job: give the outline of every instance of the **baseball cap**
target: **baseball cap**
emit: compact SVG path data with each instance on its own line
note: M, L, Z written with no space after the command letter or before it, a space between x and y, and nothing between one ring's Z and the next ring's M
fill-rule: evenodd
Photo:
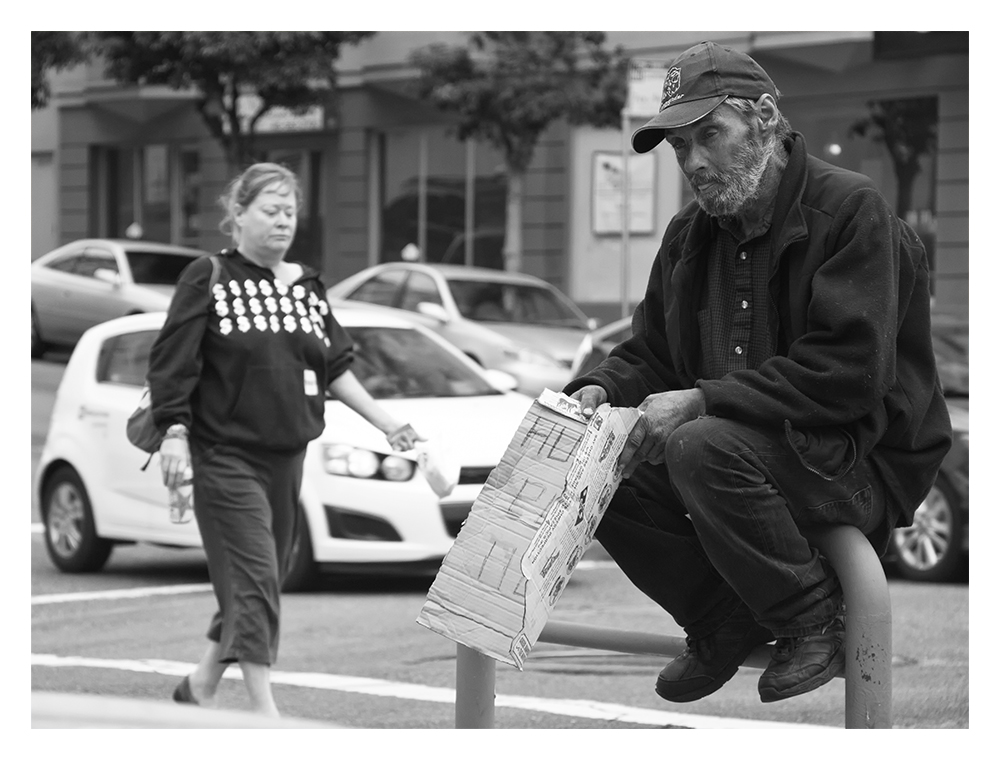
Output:
M706 40L681 53L670 65L664 82L659 113L632 134L631 140L633 148L637 153L644 153L654 148L664 137L664 130L688 125L704 117L716 108L729 96L735 96L756 99L767 92L777 99L776 88L767 73L748 55Z

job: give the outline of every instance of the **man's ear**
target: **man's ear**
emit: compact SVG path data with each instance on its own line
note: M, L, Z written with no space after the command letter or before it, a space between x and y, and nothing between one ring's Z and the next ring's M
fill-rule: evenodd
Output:
M766 133L772 132L775 128L777 123L778 110L774 97L766 93L756 101L755 106L756 114L762 130Z

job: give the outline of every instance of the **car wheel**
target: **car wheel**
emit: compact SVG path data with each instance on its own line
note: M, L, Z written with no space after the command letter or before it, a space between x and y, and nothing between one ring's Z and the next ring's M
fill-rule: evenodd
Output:
M962 573L965 556L962 538L966 517L957 506L958 501L954 490L945 479L939 478L916 511L912 526L896 529L893 533L892 542L898 570L903 577L914 581L943 582L957 580Z
M31 315L31 358L39 358L43 356L45 349L44 341L42 341L37 318L34 308L32 308Z
M62 466L53 472L45 484L42 505L46 548L53 563L62 571L73 573L98 571L106 563L114 544L97 536L91 504L85 487L76 471L69 466Z
M318 575L313 553L312 545L307 518L301 505L299 509L297 530L288 562L288 567L282 585L282 592L295 592L307 590L313 586Z

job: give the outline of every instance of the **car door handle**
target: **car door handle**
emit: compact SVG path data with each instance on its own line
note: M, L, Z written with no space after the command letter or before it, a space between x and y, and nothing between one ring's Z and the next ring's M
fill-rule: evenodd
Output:
M90 416L107 418L110 414L106 411L93 409L86 406L80 406L78 412L78 419L82 419L85 417Z

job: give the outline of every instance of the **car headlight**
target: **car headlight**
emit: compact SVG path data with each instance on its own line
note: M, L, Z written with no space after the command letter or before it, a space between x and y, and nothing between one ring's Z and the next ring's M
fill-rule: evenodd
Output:
M530 364L535 364L553 367L560 367L562 366L557 359L542 351L526 347L508 348L503 349L504 357L509 360Z
M333 475L372 479L381 479L393 481L406 481L413 477L415 470L415 462L393 454L386 455L345 444L327 444L322 446L323 467L326 472Z

